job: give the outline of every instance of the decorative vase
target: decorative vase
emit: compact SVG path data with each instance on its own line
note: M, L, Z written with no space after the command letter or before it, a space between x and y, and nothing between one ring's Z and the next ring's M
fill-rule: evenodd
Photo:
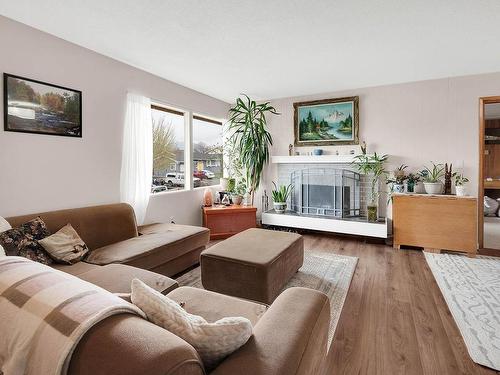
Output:
M378 221L378 205L374 203L369 203L367 206L367 218L369 222L374 222Z
M404 184L393 184L393 192L398 193L404 193Z
M443 190L443 183L441 182L436 182L432 183L428 182L424 182L424 187L427 194L440 195L442 194Z
M232 194L231 197L234 205L241 205L241 204L243 200L243 196L239 194Z
M456 185L455 187L456 191L456 195L459 196L467 196L467 191L466 186L460 185Z
M415 183L413 182L408 182L407 185L407 192L409 193L413 193L415 190Z
M203 203L205 207L209 207L213 205L213 199L212 190L209 188L208 188L204 190Z
M285 213L287 205L287 203L285 202L273 202L274 209L276 213L281 214Z

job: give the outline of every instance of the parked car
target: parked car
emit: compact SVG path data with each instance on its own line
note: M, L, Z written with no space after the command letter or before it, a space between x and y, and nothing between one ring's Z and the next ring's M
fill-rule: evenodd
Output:
M168 188L170 189L177 186L184 186L185 184L184 177L184 173L167 173L166 176L165 181ZM198 187L202 184L200 178L194 177L193 178L193 183L194 187Z
M211 179L215 177L215 174L211 171L207 170L203 170L201 171L205 174L206 178Z
M156 193L160 192L168 190L167 189L167 187L163 185L152 185L151 192L152 193Z
M193 175L195 178L204 179L208 178L204 172L205 171L195 171L194 170Z

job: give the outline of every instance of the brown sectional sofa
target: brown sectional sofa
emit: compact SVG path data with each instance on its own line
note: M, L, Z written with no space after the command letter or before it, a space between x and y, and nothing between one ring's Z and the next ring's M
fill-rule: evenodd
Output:
M172 276L199 262L199 255L209 241L209 229L201 227L171 224L153 224L137 227L133 208L127 204L113 204L62 210L12 217L6 219L14 228L38 216L42 218L53 234L69 222L91 250L85 261L70 265L53 264L55 268L70 273L113 292L124 293L129 292L131 278L139 276L151 286L165 293L173 289L177 284L166 276Z

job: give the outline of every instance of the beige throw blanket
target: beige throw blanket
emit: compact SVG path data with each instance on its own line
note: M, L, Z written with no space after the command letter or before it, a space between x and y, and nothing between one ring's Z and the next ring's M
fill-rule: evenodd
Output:
M81 338L95 324L112 315L123 313L129 313L145 316L138 308L107 291L76 277L29 260L18 257L0 257L0 374L9 375L52 375L66 374L73 351Z

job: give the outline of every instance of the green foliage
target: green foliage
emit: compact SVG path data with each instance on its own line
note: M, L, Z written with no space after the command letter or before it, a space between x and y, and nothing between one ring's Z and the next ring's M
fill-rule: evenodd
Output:
M454 178L455 186L462 186L466 183L469 182L469 179L464 176L463 174L456 172L451 176Z
M273 202L278 203L285 203L290 195L292 191L292 187L293 188L291 184L287 186L283 185L277 187L276 183L273 180L272 184L273 183L274 188L272 191L272 196Z
M230 141L233 142L239 153L239 160L243 168L248 189L248 191L251 195L251 202L253 205L255 191L259 188L262 172L269 159L269 146L272 145L272 137L267 128L266 114L279 114L274 107L269 104L269 102L258 104L246 95L244 95L245 101L241 98L237 98L236 103L229 111L229 123Z
M387 179L386 183L389 184L400 184L398 185L404 184L404 183L408 178L408 177L405 172L405 169L409 168L408 167L407 165L403 164L400 166L393 172L394 178Z
M432 166L431 168L426 166L424 166L424 170L421 171L420 174L422 177L424 182L430 183L434 183L441 182L441 180L444 175L444 169L445 169L443 164L435 164L435 163L431 161Z
M159 173L159 171L167 168L171 163L175 162L175 153L176 149L175 142L175 135L173 127L171 123L165 123L165 119L162 117L157 121L153 120L153 174Z
M416 184L417 183L421 180L421 176L419 174L409 173L407 177L407 179L408 183L412 184Z
M379 178L387 173L384 167L384 163L388 160L388 155L384 155L380 156L376 153L372 155L362 154L354 157L353 163L360 173L362 174L371 176L370 202L374 203L377 201L380 193L378 189L378 184Z

